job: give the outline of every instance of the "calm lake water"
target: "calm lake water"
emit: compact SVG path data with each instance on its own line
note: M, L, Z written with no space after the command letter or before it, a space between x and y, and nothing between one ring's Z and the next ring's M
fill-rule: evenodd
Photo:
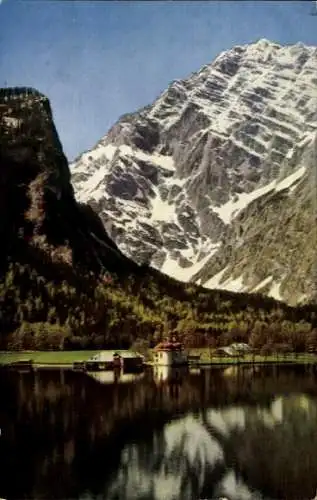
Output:
M0 371L1 402L0 407L0 497L8 499L155 500L190 500L227 498L231 500L263 499L300 500L313 499L317 486L317 371L312 367L244 367L168 372L164 369L146 372L134 378L127 376L114 380L112 374L90 375L68 371L44 371L32 373Z

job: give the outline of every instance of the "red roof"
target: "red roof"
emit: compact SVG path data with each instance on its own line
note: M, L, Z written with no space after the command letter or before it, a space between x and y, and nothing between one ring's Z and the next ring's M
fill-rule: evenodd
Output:
M161 342L153 349L156 350L178 350L182 348L182 344L179 342Z

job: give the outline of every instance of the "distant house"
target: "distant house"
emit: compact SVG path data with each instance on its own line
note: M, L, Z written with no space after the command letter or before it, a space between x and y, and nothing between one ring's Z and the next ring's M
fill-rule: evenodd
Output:
M126 350L128 351L120 351L119 355L122 361L122 366L124 371L133 371L142 369L144 364L144 356L139 353L132 351Z
M87 368L93 370L95 367L96 371L117 368L121 368L125 371L131 371L143 368L144 358L141 354L131 351L125 351L103 350L98 353L90 358L87 362Z
M229 346L220 347L216 349L215 353L220 356L229 357L240 357L248 353L252 352L251 348L248 344L244 343L234 343Z
M155 365L160 366L170 366L183 365L188 364L188 357L184 350L183 343L171 341L173 342L166 341L158 344L154 349L154 356L153 360Z
M238 353L235 351L230 348L232 347L227 346L225 347L220 347L215 350L214 355L221 357L238 357Z
M237 352L242 353L248 353L252 351L252 348L246 343L234 343L229 346Z

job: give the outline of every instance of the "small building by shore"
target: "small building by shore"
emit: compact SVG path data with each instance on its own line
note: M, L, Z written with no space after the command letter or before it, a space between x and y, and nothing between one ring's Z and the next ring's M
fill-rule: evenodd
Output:
M234 358L242 357L246 354L248 354L252 352L252 351L251 347L247 344L243 343L234 343L228 346L219 347L216 349L214 354L217 356L227 357Z
M153 355L153 359L154 365L161 366L171 366L184 365L188 364L188 357L185 351L182 343L175 341L166 341L158 344L154 349Z
M86 369L91 371L110 370L115 368L119 368L126 372L137 371L143 369L144 360L143 356L139 353L131 351L125 351L103 350L98 353L91 358L86 362Z

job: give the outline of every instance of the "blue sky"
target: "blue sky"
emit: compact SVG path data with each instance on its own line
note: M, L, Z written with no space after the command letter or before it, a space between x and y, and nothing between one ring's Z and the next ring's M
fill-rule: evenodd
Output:
M317 17L310 16L316 2L308 1L212 1L208 2L192 1L172 1L166 2L128 1L4 0L0 1L0 86L32 86L43 92L50 98L56 123L66 154L70 160L80 153L90 148L100 139L122 114L133 111L151 102L166 88L170 81L183 78L211 61L222 51L235 45L253 42L263 37L284 44L295 43L301 41L309 45L317 45Z

